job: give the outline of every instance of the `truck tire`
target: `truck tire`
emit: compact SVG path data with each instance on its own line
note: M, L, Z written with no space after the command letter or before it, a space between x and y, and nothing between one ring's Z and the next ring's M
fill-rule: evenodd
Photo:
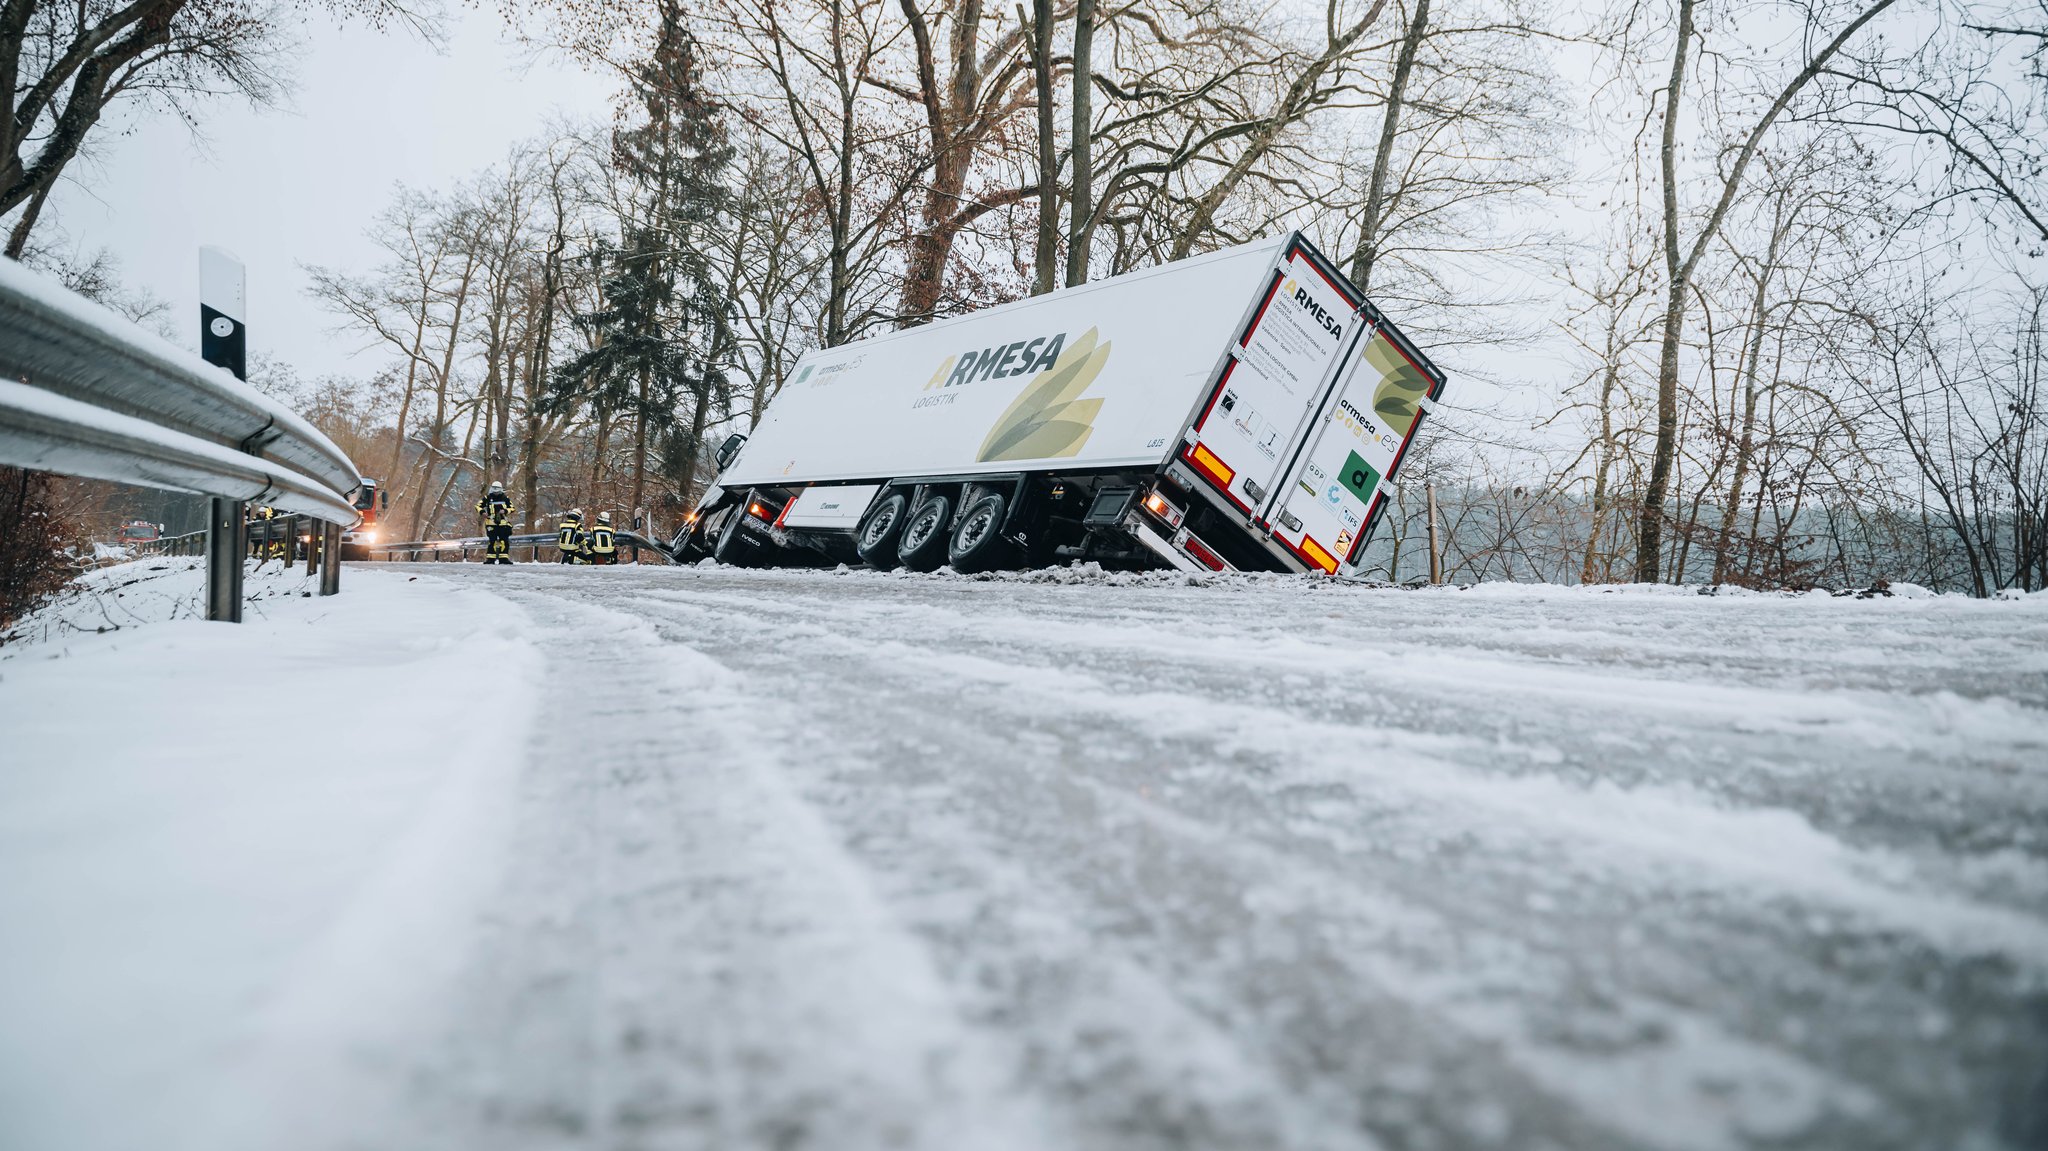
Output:
M946 563L950 536L949 528L952 510L952 500L944 494L931 494L908 516L898 545L897 556L902 565L915 571L930 572Z
M863 563L876 570L891 570L897 565L897 547L907 515L908 498L903 492L894 492L882 499L863 519L856 535L856 551Z
M956 529L951 535L948 548L949 562L954 569L963 573L984 572L1004 566L1012 561L1015 549L1001 533L1008 509L1007 497L999 493L986 493L967 506Z

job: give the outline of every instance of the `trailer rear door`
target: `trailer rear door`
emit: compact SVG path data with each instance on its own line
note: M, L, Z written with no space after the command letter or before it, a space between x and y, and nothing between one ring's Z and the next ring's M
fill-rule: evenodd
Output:
M1360 302L1308 246L1297 239L1286 247L1268 279L1250 320L1240 333L1181 450L1181 457L1249 521L1272 497L1279 472L1290 458L1334 369L1352 340Z
M1423 418L1425 399L1433 398L1442 381L1390 324L1372 330L1289 472L1284 489L1276 494L1264 518L1270 523L1274 539L1305 562L1329 573L1352 563L1362 547L1367 527L1388 495L1385 490Z

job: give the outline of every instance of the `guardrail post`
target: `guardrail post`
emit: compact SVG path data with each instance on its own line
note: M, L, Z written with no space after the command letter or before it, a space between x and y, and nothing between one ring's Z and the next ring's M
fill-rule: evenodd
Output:
M245 519L246 505L242 502L213 496L209 499L210 515L207 538L206 616L207 620L240 623L242 617Z
M246 379L245 357L246 335L244 324L245 277L242 263L223 249L207 246L200 249L201 347L203 360L229 370L239 380ZM242 619L244 557L248 552L247 503L210 496L211 519L208 536L207 619L239 623Z
M306 562L305 575L310 576L315 575L317 555L314 528L315 521L308 517L299 521L303 526L303 530L305 534L305 556Z
M339 586L341 540L341 526L334 523L324 523L322 527L320 595L327 596L338 594Z

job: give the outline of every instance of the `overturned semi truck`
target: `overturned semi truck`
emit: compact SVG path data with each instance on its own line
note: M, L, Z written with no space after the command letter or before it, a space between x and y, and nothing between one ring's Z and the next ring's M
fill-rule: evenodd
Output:
M799 361L749 437L732 436L717 455L720 473L672 544L678 557L748 565L859 563L886 569L977 571L1088 559L1110 566L1341 573L1356 569L1400 467L1444 387L1444 374L1299 234L1290 234L808 354Z

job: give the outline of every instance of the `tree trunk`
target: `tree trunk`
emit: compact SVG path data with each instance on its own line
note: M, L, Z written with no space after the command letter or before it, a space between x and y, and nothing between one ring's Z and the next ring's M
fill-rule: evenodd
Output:
M1399 49L1361 220L1361 233L1353 254L1350 277L1361 291L1367 291L1377 258L1385 204L1385 190L1391 166L1391 155L1397 138L1399 121L1405 102L1405 95L1419 46L1427 31L1429 0L1418 0Z
M471 458L478 426L477 421L472 421L467 430L458 458L452 461L450 472L440 492L433 502L432 509L424 534L415 536L420 539L431 538L439 531L441 519L445 513L448 497L461 477L467 460Z
M639 372L638 387L638 401L635 414L635 459L632 504L628 514L637 514L638 510L645 505L645 497L647 462L647 417L650 368L644 364Z
M1095 0L1076 0L1072 74L1073 94L1070 134L1072 169L1067 264L1065 282L1070 287L1086 283L1089 275L1089 252L1094 222L1092 151L1092 43L1096 6Z
M415 337L408 354L407 372L403 386L391 454L381 477L371 477L383 484L386 492L398 481L403 463L406 439L406 429L416 392L418 368L424 351L424 333L427 321L427 296L430 289L423 283L420 310L416 319Z
M1033 0L1033 13L1030 21L1032 58L1037 107L1036 114L1039 178L1037 193L1038 210L1033 295L1050 293L1056 285L1058 250L1057 190L1057 168L1054 95L1051 60L1051 41L1054 17L1052 0ZM1019 18L1024 19L1024 8L1019 4Z
M1751 313L1754 326L1741 370L1743 385L1743 409L1735 447L1733 472L1717 535L1712 583L1720 585L1727 580L1734 528L1753 453L1758 391L1757 378L1767 318L1767 296L1769 279L1775 262L1778 236L1774 236L1770 256L1760 270Z
M24 251L29 237L51 190L55 186L53 182L40 185L31 196L22 215L11 232L6 245L5 256L10 259L20 260Z
M1186 257L1203 235L1211 229L1216 213L1269 151L1284 130L1308 112L1320 77L1337 62L1376 20L1388 0L1376 0L1358 22L1339 35L1332 27L1323 53L1305 67L1280 98L1273 111L1227 171L1216 179L1197 202L1193 216L1177 237L1169 259L1176 260Z
M1603 376L1598 406L1601 429L1596 459L1591 510L1591 524L1580 572L1581 584L1594 583L1595 563L1606 521L1610 512L1608 490L1615 441L1613 428L1612 397L1618 383L1619 369L1618 353L1612 346L1610 329L1609 357Z
M1658 165L1662 189L1662 243L1667 275L1667 298L1663 314L1658 377L1657 425L1651 472L1641 506L1635 580L1646 584L1659 582L1663 520L1676 449L1679 354L1686 304L1686 291L1680 253L1676 159L1676 133L1694 24L1694 0L1679 0L1677 36L1667 86Z
M560 167L550 175L550 193L554 203L555 223L548 250L542 265L542 279L537 321L534 328L527 380L522 469L522 484L526 515L530 522L540 516L537 488L540 441L540 394L548 373L555 300L558 291L562 254L566 247L565 223L566 217Z
M840 117L838 138L836 142L836 176L830 212L831 234L825 331L823 345L830 347L844 343L850 336L847 311L851 290L851 252L854 231L852 220L854 170L858 149L855 137L854 119L856 102L854 82L849 76L843 54L845 41L839 4L833 6L833 28L832 43L840 96Z
M689 436L684 446L683 453L681 503L686 509L695 503L696 470L710 404L708 388L697 393Z
M1688 252L1681 256L1678 228L1676 153L1676 123L1682 100L1688 50L1693 35L1696 0L1679 0L1677 35L1666 99L1659 158L1667 289L1659 364L1657 436L1650 478L1643 495L1635 577L1640 582L1658 582L1664 506L1671 487L1676 452L1679 351L1691 278L1739 193L1747 169L1772 125L1806 85L1822 72L1846 41L1898 0L1876 0L1848 23L1791 78L1751 129L1721 182L1719 197Z
M423 455L424 472L420 485L422 496L431 485L439 465L439 455L448 426L447 413L449 393L468 295L474 280L476 260L472 250L456 290L441 367L436 378L436 402L435 415L428 439L430 447ZM415 508L412 539L421 539L430 509L423 504ZM438 509L431 510L438 516Z
M589 494L586 501L593 509L599 506L600 499L599 490L610 433L611 411L600 405L597 410L598 415L595 446L588 487Z

